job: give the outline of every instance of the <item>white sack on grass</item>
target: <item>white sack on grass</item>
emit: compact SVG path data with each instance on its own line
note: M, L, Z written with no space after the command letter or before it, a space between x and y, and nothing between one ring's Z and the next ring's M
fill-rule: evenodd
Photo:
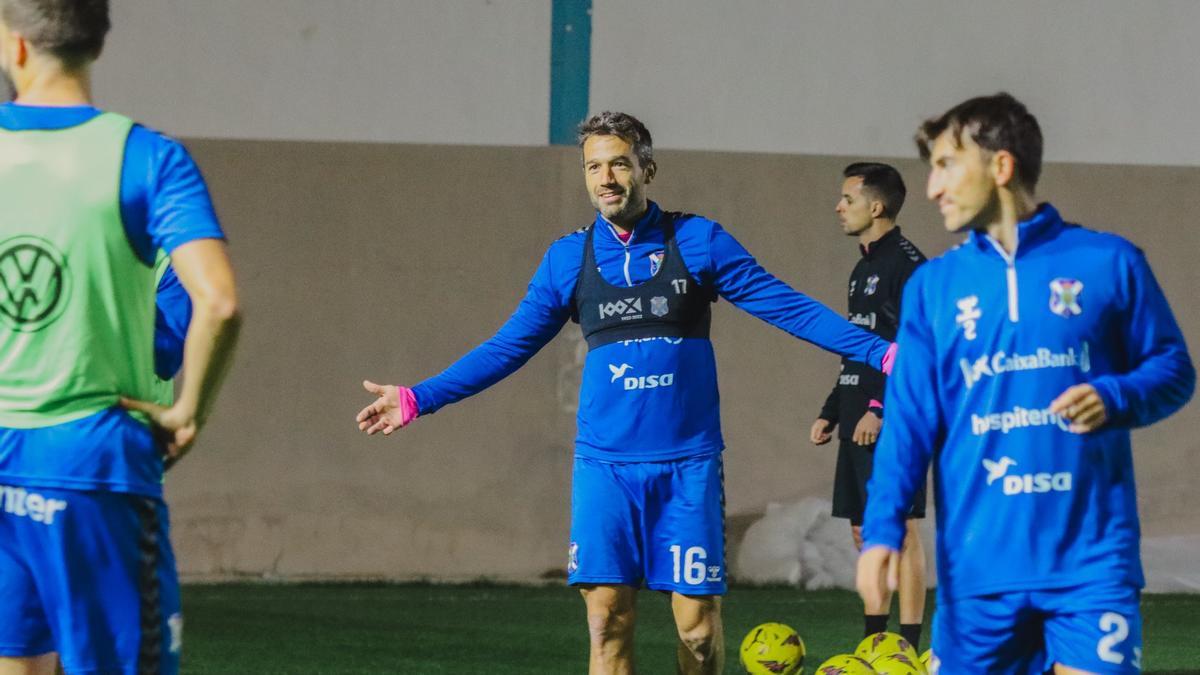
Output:
M768 504L764 516L748 528L739 547L734 574L738 580L759 583L783 583L799 586L809 590L832 588L854 589L857 558L848 520L832 518L832 504L826 499L811 497L795 502ZM936 584L935 563L933 547L933 520L931 515L922 522L921 531L926 554L927 582L932 589Z
M763 517L747 529L738 553L736 575L739 580L761 583L786 583L812 589L835 587L853 588L856 555L846 520L835 520L830 516L831 506L829 501L817 498L807 498L798 502L769 504Z
M795 502L769 504L763 517L748 528L741 543L733 573L738 580L759 583L785 583L811 590L831 587L853 589L857 555L852 543L848 520L831 518L831 503L827 500L811 497ZM1200 535L1186 534L1143 538L1142 543L1142 559L1149 592L1171 592L1200 593ZM926 556L927 578L930 589L936 585L933 513L930 509L929 517L920 524Z

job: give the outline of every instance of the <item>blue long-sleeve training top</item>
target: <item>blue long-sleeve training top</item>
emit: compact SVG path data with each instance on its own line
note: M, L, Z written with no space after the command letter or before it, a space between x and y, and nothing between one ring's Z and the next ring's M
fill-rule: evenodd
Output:
M1061 588L1103 580L1144 585L1129 429L1158 421L1182 407L1192 395L1196 376L1181 331L1141 251L1123 238L1064 223L1053 207L1044 203L1029 220L1019 223L1016 253L1010 256L991 238L976 231L961 245L918 269L904 292L897 361L887 385L888 404L877 449L864 526L865 546L884 545L899 550L912 496L933 461L937 513L939 594L946 599L1018 590ZM1105 404L1109 422L1091 434L1072 433L1065 418L1050 412L1050 403L1071 386L1092 383Z
M720 427L715 359L709 338L650 338L606 344L589 351L583 370L578 416L577 455L611 461L658 461L719 452L724 448ZM695 283L710 286L722 297L764 321L827 350L878 367L890 343L852 325L837 314L771 275L719 224L699 216L683 214L675 218L675 236L682 258ZM514 372L555 336L574 313L573 301L584 255L584 229L556 240L547 251L514 315L493 336L438 375L413 387L421 414L427 414L479 392ZM627 243L622 242L611 225L598 215L593 223L595 258L601 276L613 286L632 287L650 280L662 262L664 251L663 211L652 202Z

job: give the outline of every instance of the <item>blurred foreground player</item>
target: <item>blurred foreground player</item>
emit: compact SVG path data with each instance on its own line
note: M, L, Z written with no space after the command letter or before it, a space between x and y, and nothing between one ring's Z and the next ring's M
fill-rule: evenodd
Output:
M579 322L590 349L583 369L572 485L572 520L567 582L581 589L587 607L592 673L632 673L636 590L642 585L670 594L678 634L677 655L681 673L722 673L723 639L719 598L725 591L722 437L719 419L715 359L709 336L712 303L720 295L751 314L817 346L880 368L891 359L891 344L857 328L769 274L721 225L697 215L662 211L645 193L656 172L650 132L628 114L606 112L587 120L579 132L586 188L598 213L592 224L551 244L518 309L496 335L438 375L411 388L363 383L378 399L358 415L360 429L388 434L416 418L481 391L515 371L555 336L569 319Z
M887 408L869 492L857 585L866 602L875 602L894 585L904 517L932 458L937 512L939 600L933 628L933 650L943 673L1124 673L1139 672L1141 655L1140 589L1144 584L1129 429L1158 421L1179 409L1193 393L1195 373L1181 332L1141 250L1124 239L1064 222L1051 204L1035 202L1034 191L1041 169L1042 137L1037 120L1012 96L1001 94L966 101L920 127L916 142L931 166L926 195L938 204L948 231L969 233L964 243L918 269L905 292L899 339L904 353L887 385Z
M841 196L835 208L843 233L856 238L861 256L851 274L848 287L849 321L887 340L895 340L898 329L902 289L925 257L901 232L895 221L906 198L906 188L899 172L888 164L860 161L844 168ZM862 548L861 528L867 499L867 482L870 477L883 414L885 375L849 359L843 359L838 378L810 432L810 439L816 446L828 443L836 426L839 443L833 494L833 517L849 519L856 548ZM919 650L926 592L924 551L917 519L925 518L925 490L923 485L914 495L901 556L899 586L900 634ZM864 606L864 636L888 630L891 599L889 592L881 605Z
M161 487L164 453L173 461L184 455L205 421L232 352L239 321L232 272L206 189L194 163L179 144L114 114L90 106L90 66L100 53L110 22L104 0L0 0L0 69L12 82L17 100L0 107L0 348L6 366L0 372L0 668L3 674L53 672L56 651L67 673L172 673L177 670L182 628L178 590ZM155 404L155 262L158 249L170 252L178 276L194 305L183 362L184 384L177 402L169 408Z

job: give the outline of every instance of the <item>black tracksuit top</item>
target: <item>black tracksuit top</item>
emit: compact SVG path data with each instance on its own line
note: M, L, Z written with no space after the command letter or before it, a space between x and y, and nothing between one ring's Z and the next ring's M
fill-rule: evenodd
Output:
M916 268L927 259L896 227L868 247L860 247L861 257L851 273L848 289L849 321L887 340L895 340L898 329L903 287ZM850 439L858 421L866 413L870 400L883 401L885 380L883 374L865 364L843 359L840 374L820 413L820 418L839 423L839 439Z

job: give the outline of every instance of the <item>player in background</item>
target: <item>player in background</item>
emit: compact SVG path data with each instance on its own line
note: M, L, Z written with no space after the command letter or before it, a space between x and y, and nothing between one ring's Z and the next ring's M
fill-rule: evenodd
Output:
M841 196L835 209L844 234L857 238L861 257L851 273L848 289L849 321L887 340L895 340L899 322L901 293L909 277L926 258L901 232L895 222L907 194L902 177L894 167L880 163L859 162L844 168ZM849 519L855 547L862 549L861 529L875 449L883 414L885 375L850 359L843 359L838 378L810 432L810 440L818 446L830 442L836 426L839 443L833 494L833 517ZM925 559L917 519L925 517L925 491L923 486L916 492L909 512L900 565L900 634L919 650L925 601ZM880 605L864 606L864 636L887 630L891 601L890 592Z
M480 392L518 369L558 333L569 319L579 322L589 347L582 380L572 487L572 519L567 581L582 591L588 616L591 673L633 673L635 594L641 585L670 594L679 639L677 653L681 673L722 673L724 639L719 615L725 582L722 449L714 352L709 337L711 305L719 295L762 320L828 350L883 368L893 352L889 343L859 329L767 273L743 247L717 223L696 215L664 211L645 195L656 172L650 132L628 114L604 112L583 123L579 135L586 188L597 213L592 224L551 244L514 315L495 335L440 374L411 388L363 383L378 398L358 415L360 430L389 434L418 417Z
M938 608L933 621L933 651L946 673L1136 673L1141 661L1140 589L1144 582L1129 430L1161 420L1182 407L1194 392L1195 372L1182 335L1143 253L1126 239L1064 222L1055 208L1034 198L1042 160L1042 133L1035 117L1011 95L1001 94L968 100L920 126L916 143L931 166L926 195L938 204L948 231L967 233L964 243L920 267L906 288L898 340L905 351L887 385L887 406L869 491L857 585L866 603L878 602L895 584L906 513L932 459L937 517Z
M161 488L164 455L181 458L204 425L231 356L239 324L237 298L222 233L197 167L180 144L117 115L100 111L90 104L90 72L110 25L105 0L0 0L0 69L12 82L16 100L0 106L0 345L6 366L0 370L0 492L0 673L53 673L57 651L66 672L169 673L177 671L182 627L178 589ZM184 381L178 400L168 408L149 402L153 397L155 260L158 249L166 250L194 306L184 353Z

